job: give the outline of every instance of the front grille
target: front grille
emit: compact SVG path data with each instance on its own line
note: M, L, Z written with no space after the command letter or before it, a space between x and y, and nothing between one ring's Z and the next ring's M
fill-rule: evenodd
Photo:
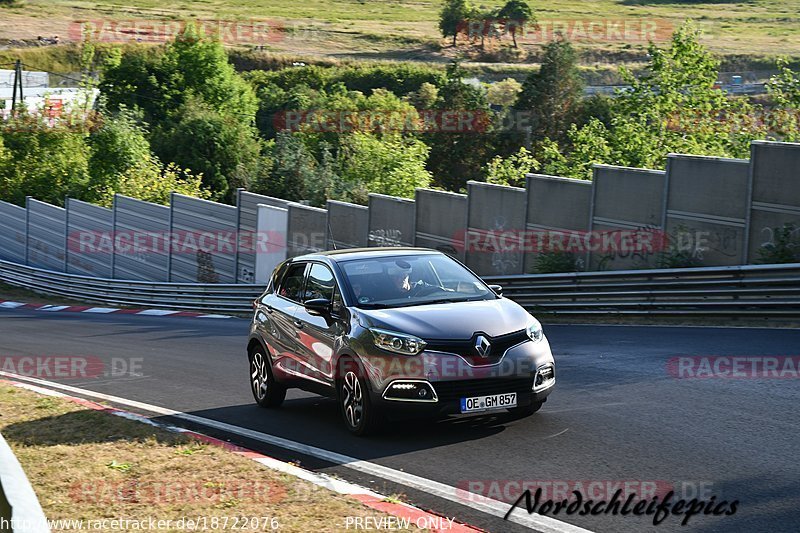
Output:
M527 393L531 392L533 384L533 377L524 377L522 378L504 378L480 379L434 382L432 384L435 389L440 401L457 400L461 398L507 393L512 392L523 393Z
M437 351L456 354L467 358L471 363L473 358L479 362L497 362L508 349L529 339L525 330L520 331L495 337L484 335L489 341L491 346L489 356L482 358L475 348L476 337L482 333L476 333L471 339L465 340L426 340L426 350Z

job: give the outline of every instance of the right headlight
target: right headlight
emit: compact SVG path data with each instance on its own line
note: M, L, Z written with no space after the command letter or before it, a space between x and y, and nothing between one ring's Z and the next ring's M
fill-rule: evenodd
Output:
M425 341L415 336L407 334L385 330L375 328L371 328L370 331L373 337L373 341L376 346L387 351L404 355L416 355L422 351L426 345Z
M532 318L532 322L527 328L527 334L531 341L538 342L542 340L543 336L543 330L541 324L534 318Z

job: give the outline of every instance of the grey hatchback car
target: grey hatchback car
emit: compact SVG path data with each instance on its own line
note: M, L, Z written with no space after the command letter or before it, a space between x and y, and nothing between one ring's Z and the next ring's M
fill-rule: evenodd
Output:
M275 269L265 292L255 302L248 347L251 389L258 406L277 407L283 403L287 388L296 388L336 398L347 430L358 435L368 434L388 417L454 414L476 414L505 410L524 415L538 411L555 385L555 366L550 347L539 322L519 305L502 296L501 287L487 285L461 263L438 251L415 248L370 248L324 252L295 257L283 262Z

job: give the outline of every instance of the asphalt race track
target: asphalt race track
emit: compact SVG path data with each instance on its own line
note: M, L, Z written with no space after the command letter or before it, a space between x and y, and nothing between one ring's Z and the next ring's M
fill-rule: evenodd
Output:
M494 487L504 487L516 497L515 481L563 481L652 482L673 488L690 499L696 495L741 502L734 516L694 516L687 527L680 527L681 517L669 516L656 528L648 516L556 516L560 520L595 531L796 531L800 518L799 416L800 379L676 379L667 370L667 362L675 356L799 355L800 330L608 326L544 326L557 360L557 388L539 414L522 420L500 415L395 424L378 436L364 440L347 434L333 401L291 390L282 409L272 412L255 407L249 389L245 349L248 321L38 312L0 309L0 356L84 356L140 362L142 376L108 377L60 380L65 384L181 411L301 442L457 487L468 488L468 482L497 480ZM407 501L491 531L522 531L523 527L446 500L337 465L244 438L221 435L284 460L298 460L304 467L329 472L387 494L404 494ZM506 499L502 493L489 494L496 499ZM220 432L199 428L220 437Z

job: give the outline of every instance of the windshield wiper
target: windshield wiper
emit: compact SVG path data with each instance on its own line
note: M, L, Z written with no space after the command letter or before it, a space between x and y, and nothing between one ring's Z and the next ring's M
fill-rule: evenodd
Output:
M361 308L366 309L384 309L392 307L396 307L395 306L382 303L367 303L363 304L358 304L355 306Z

